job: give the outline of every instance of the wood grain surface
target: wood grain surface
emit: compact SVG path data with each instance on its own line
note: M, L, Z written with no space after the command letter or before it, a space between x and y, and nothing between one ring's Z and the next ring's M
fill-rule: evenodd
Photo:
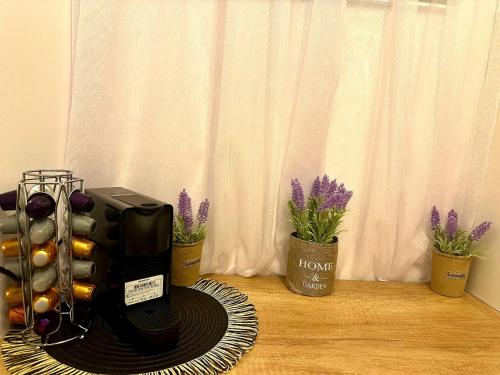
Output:
M230 284L248 295L250 300L256 307L259 319L259 336L253 349L242 357L237 366L230 373L234 375L280 374L500 374L500 313L467 294L461 298L449 298L434 294L426 283L369 282L336 280L336 291L328 297L308 297L293 294L286 289L283 278L273 276L248 278L233 276L210 275L206 277Z

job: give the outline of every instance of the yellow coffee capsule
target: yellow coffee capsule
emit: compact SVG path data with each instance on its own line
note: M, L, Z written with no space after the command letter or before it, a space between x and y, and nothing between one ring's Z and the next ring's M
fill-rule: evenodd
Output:
M57 248L55 242L49 241L41 245L33 244L32 246L31 257L33 265L37 267L43 267L45 266L54 260L57 254Z
M96 289L96 285L89 283L82 282L78 281L74 281L72 289L73 289L73 294L74 298L79 300L90 301L93 299Z
M17 256L19 255L19 242L16 236L15 238L8 239L2 242L1 244L1 248L3 255L8 257Z
M22 288L20 287L7 287L5 290L5 298L6 302L10 305L18 305L23 303L23 297Z
M84 238L75 236L72 240L72 246L73 256L77 257L86 258L90 258L93 254L97 245L94 242Z

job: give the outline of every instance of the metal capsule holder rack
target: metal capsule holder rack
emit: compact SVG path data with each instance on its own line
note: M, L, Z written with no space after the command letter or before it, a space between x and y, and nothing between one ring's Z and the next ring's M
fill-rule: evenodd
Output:
M79 338L83 338L89 327L90 321L80 322L75 319L75 301L73 281L73 212L69 197L75 192L84 192L82 179L74 178L70 170L33 170L24 172L22 180L18 183L17 194L16 211L20 269L22 280L21 284L23 299L25 326L21 333L24 342L35 347L42 347L62 344ZM40 312L36 310L35 300L40 294L33 290L33 282L34 272L40 268L34 265L33 248L40 245L39 241L34 241L33 228L37 225L43 225L44 222L50 229L44 232L48 242L55 245L56 253L48 267L54 267L56 272L56 280L50 287L52 299L46 298L47 309L52 315L57 317L57 323L53 322L50 330L43 335L36 331L35 322L45 311ZM53 211L46 216L38 218L28 215L26 209L31 197L35 195L49 195L53 200L55 205ZM83 214L88 217L88 213Z

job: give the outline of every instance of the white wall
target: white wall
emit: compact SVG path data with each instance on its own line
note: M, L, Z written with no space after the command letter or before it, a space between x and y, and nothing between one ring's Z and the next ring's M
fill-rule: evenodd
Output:
M70 1L44 0L0 1L0 161L0 193L14 189L22 171L29 169L62 167L64 158L70 87L71 33ZM0 335L5 331L5 314L0 312ZM0 276L0 291L3 287L2 283L4 278Z
M497 115L496 125L486 177L481 198L481 204L477 215L478 221L489 220L493 222L492 229L485 237L483 243L486 259L474 259L467 286L467 290L477 297L490 305L500 311L500 103L499 103Z
M0 1L0 133L2 161L0 172L0 192L15 188L15 184L24 169L45 167L62 167L68 110L71 54L70 19L70 2L49 0L27 1Z

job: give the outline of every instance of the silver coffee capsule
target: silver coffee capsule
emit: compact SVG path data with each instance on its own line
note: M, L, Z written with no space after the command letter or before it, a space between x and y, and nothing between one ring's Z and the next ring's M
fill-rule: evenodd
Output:
M96 267L95 263L91 261L79 260L73 260L72 264L73 270L73 278L76 279L88 278L94 275L96 271Z
M33 221L30 228L29 234L31 242L41 245L53 237L55 233L55 225L53 219L45 218L47 219Z
M3 234L16 234L17 232L17 219L15 215L11 216L8 216L0 219L0 232Z
M32 287L34 291L39 293L44 292L50 288L54 285L57 278L57 273L54 265L53 265L43 268L36 269L33 274L32 279Z
M6 256L5 260L4 265L3 267L8 270L15 274L17 276L21 276L21 270L19 261L17 258L13 259L8 259Z
M74 234L87 234L91 233L95 230L96 224L95 220L92 218L87 216L81 215L73 215L72 218L72 230Z

